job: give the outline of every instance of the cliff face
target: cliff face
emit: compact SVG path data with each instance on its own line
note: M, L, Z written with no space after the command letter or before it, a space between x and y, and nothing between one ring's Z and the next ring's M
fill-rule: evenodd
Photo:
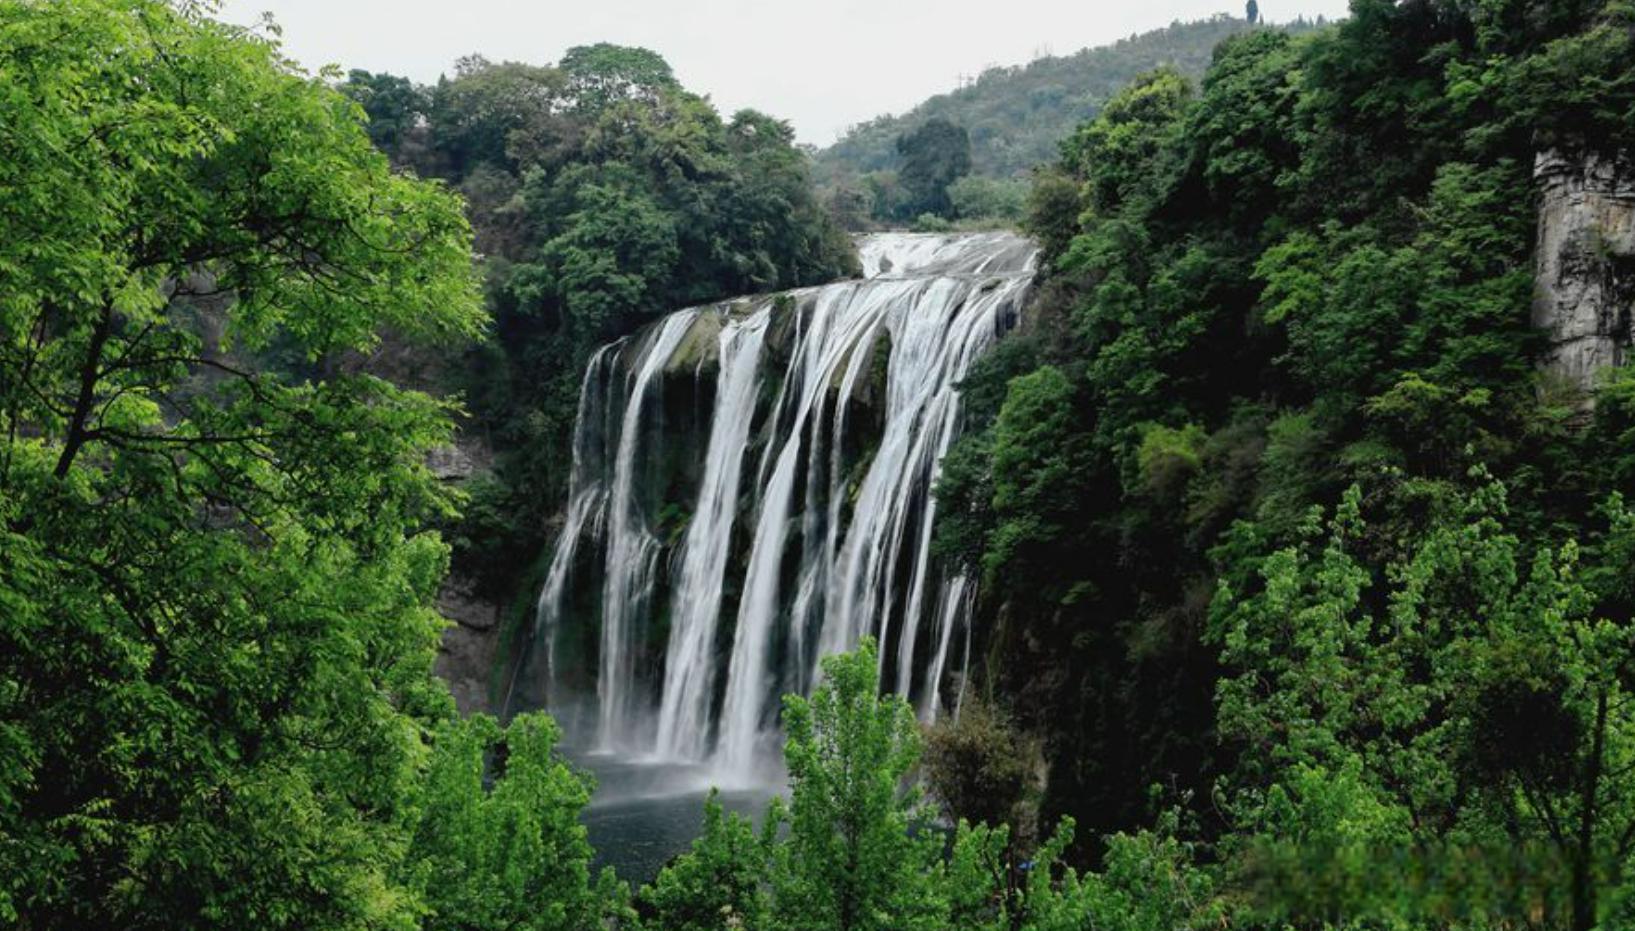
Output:
M449 578L438 598L438 611L452 622L444 633L433 672L447 683L460 712L465 715L481 712L492 713L496 710L490 700L490 680L496 662L501 628L501 605L473 596L463 579Z
M469 581L455 575L446 580L438 599L438 611L451 622L444 633L434 668L434 673L446 681L461 713L493 712L489 690L501 629L502 606L474 595ZM492 467L492 453L480 441L462 436L453 444L433 450L427 457L427 465L441 481L462 482Z
M1563 381L1586 392L1594 387L1596 373L1605 367L1623 365L1635 338L1635 164L1596 156L1569 158L1557 152L1544 152L1536 159L1535 176L1540 193L1535 294L1532 311L1533 324L1547 334L1550 344L1544 367Z

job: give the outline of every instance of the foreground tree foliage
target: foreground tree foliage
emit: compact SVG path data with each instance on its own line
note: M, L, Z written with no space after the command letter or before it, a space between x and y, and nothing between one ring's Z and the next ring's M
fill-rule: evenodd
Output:
M342 354L369 353L382 330L429 342L474 339L483 322L463 205L443 188L395 174L371 145L353 102L283 65L274 45L165 3L142 0L7 1L0 8L0 401L5 431L0 448L0 923L30 928L218 928L515 927L585 928L606 890L588 885L588 849L574 816L589 790L551 757L554 728L545 721L455 723L447 690L429 674L442 622L432 607L449 550L427 527L455 503L422 464L427 449L448 439L450 406L342 366ZM312 378L277 374L253 364L265 352L301 360ZM510 755L490 793L480 779L485 751L503 743Z
M591 796L591 781L552 756L561 731L547 716L531 714L519 716L503 729L487 716L440 723L424 777L410 796L417 823L406 856L405 877L411 887L424 890L426 913L420 927L456 931L519 929L554 931L591 928L624 916L624 891L609 871L592 880L590 868L592 850L578 818Z
M856 654L827 658L822 665L826 683L809 699L786 696L783 718L788 737L785 749L792 795L789 806L790 842L778 852L773 889L781 927L793 929L941 928L932 882L940 840L932 831L916 794L903 792L904 779L917 762L921 746L912 708L901 697L879 695L875 644L867 641Z
M743 816L726 812L714 791L706 800L701 833L689 852L672 860L639 894L638 907L649 918L644 926L671 931L706 931L718 928L764 928L769 911L768 869L772 861L778 818L767 819L768 830L758 835L753 824Z
M919 759L920 741L911 708L898 696L879 696L876 645L866 639L857 651L824 659L824 680L811 698L785 697L790 798L773 802L758 837L746 818L725 815L713 797L706 803L704 830L690 852L675 859L638 898L649 931L755 928L818 931L866 929L968 929L972 931L1066 931L1093 927L1133 931L1218 926L1222 910L1210 893L1210 879L1194 865L1191 847L1173 838L1173 819L1161 826L1164 832L1112 837L1106 872L1082 874L1061 862L1074 833L1070 819L1032 853L1010 843L1010 828L960 823L951 834L937 824L910 780Z
M1576 543L1530 554L1509 527L1505 488L1477 474L1482 484L1377 577L1354 555L1366 535L1357 488L1346 492L1322 539L1313 519L1310 543L1278 551L1261 562L1259 590L1250 598L1223 591L1210 629L1229 672L1218 685L1222 736L1247 748L1230 782L1233 867L1279 915L1367 920L1412 917L1432 924L1459 916L1545 916L1551 926L1620 926L1630 919L1628 866L1635 841L1635 719L1628 694L1635 630L1595 614L1595 574L1584 570ZM1635 519L1615 498L1593 537L1601 566L1627 578Z

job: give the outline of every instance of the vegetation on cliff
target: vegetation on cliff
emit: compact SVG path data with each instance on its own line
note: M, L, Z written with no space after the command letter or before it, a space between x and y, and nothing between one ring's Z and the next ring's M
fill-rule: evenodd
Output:
M1593 414L1536 367L1541 347L1530 325L1534 225L1531 168L1539 151L1628 153L1635 138L1635 11L1622 2L1459 4L1357 0L1344 24L1305 37L1257 30L1223 42L1199 86L1170 68L1140 78L1065 142L1058 164L1034 184L1030 223L1047 252L1048 277L1026 325L969 385L975 428L948 459L940 549L980 571L994 638L986 675L1022 722L1049 736L1048 812L1070 813L1095 833L1150 823L1153 799L1191 806L1227 880L1272 898L1279 919L1303 925L1366 917L1442 924L1501 914L1582 928L1622 920L1635 804L1623 749L1634 734L1622 716L1630 672L1629 454L1613 438L1626 435L1628 376L1609 372Z

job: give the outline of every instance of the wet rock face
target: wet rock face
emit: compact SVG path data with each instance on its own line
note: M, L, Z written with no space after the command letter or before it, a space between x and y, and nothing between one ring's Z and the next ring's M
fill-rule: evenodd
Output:
M1536 279L1532 323L1547 334L1550 345L1543 366L1563 381L1587 392L1595 386L1597 372L1606 367L1623 365L1635 340L1635 161L1594 156L1568 157L1554 151L1540 154L1535 163L1535 177L1540 193Z

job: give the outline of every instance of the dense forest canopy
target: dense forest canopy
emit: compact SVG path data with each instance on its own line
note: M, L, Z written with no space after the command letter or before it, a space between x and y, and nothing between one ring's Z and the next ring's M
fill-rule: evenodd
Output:
M1635 11L1625 3L1452 3L1357 1L1347 22L1305 37L1258 30L1223 42L1200 85L1167 68L1135 81L1065 143L1058 164L1034 183L1030 218L1051 269L1023 332L986 360L966 391L975 425L946 462L940 548L981 572L994 636L987 673L1019 717L1049 737L1049 809L1075 814L1092 831L1145 823L1152 789L1197 811L1229 876L1283 899L1289 921L1369 913L1438 922L1452 915L1533 908L1582 928L1620 921L1635 811L1631 774L1629 549L1628 375L1604 372L1595 406L1536 367L1544 346L1532 326L1536 156L1626 159L1635 140ZM1529 868L1544 892L1521 892Z
M589 352L679 305L845 277L857 264L785 123L749 110L724 120L652 51L596 44L542 66L467 58L433 88L385 74L302 75L269 40L166 0L0 0L0 865L0 923L25 928L846 929L1617 928L1635 921L1635 374L1612 366L1584 384L1559 377L1529 314L1538 291L1538 169L1555 164L1635 178L1635 6L1626 0L1355 0L1345 22L1301 34L1232 24L1197 81L1184 62L1086 91L1098 102L1028 183L1025 212L1045 268L1021 329L1000 341L963 387L967 430L942 465L936 551L980 580L980 653L962 715L922 728L903 699L881 693L875 643L826 660L820 687L783 705L789 790L756 826L710 800L697 843L639 891L594 871L582 814L593 786L557 754L559 728L545 715L461 718L430 668L443 626L434 602L451 566L496 599L526 593L565 482L576 385ZM931 114L880 136L910 164L904 188L932 218L981 201L1014 215L1014 192L963 183L991 168L978 122ZM493 475L454 488L432 476L426 456L460 430L498 453ZM1627 247L1602 237L1574 268L1628 308L1635 268Z

